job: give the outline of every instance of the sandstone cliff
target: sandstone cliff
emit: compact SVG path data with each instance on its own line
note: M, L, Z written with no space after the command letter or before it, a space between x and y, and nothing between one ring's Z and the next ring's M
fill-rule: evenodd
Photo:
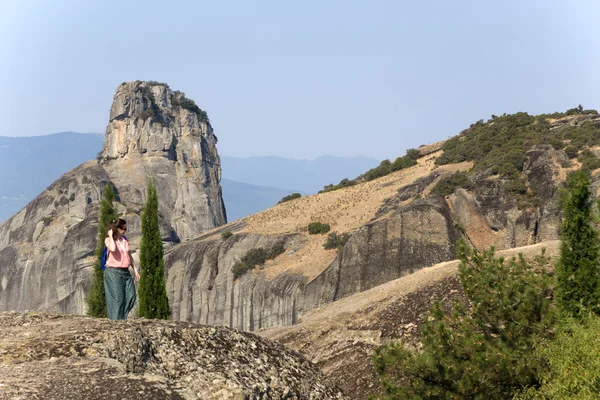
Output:
M310 362L299 354L273 342L254 335L222 328L163 321L152 321L140 319L117 322L101 319L51 314L0 313L0 328L3 334L0 340L0 399L179 399L341 399L345 398L339 389Z
M128 222L128 235L134 248L138 248L140 232L140 213L145 201L146 178L153 177L156 181L160 205L159 210L162 236L166 242L176 243L187 240L226 222L225 211L221 195L219 158L216 148L216 138L205 113L180 92L172 92L167 85L137 81L120 85L117 89L111 109L104 147L97 160L88 162L63 175L17 214L0 225L0 310L50 310L71 313L86 313L85 298L91 284L93 256L96 243L98 206L103 186L108 181L113 182L118 192L118 207Z

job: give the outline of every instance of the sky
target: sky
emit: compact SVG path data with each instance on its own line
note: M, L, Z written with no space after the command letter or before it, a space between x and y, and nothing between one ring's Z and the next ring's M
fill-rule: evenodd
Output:
M600 109L600 54L598 50L600 5L596 0L500 0L360 1L347 0L261 1L154 1L0 0L0 136L33 136L65 131L104 133L115 88L123 81L154 80L168 83L172 89L181 90L207 112L217 136L219 154L238 157L272 155L311 159L320 155L363 156L394 160L408 149L454 136L477 120L520 110L535 114L566 110L581 104L586 108Z

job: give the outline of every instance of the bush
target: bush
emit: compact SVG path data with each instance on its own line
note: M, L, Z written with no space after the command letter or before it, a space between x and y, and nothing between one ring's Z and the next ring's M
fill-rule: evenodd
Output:
M467 176L466 172L456 172L449 176L442 178L435 186L430 193L437 195L446 196L452 194L458 188L462 188L469 189L473 188L473 185Z
M53 216L51 215L47 215L42 218L42 221L44 226L48 226L52 221L53 220Z
M300 193L293 193L289 195L282 198L278 203L279 204L296 199L302 197Z
M236 279L257 266L263 266L268 259L274 259L285 251L283 244L284 243L278 242L268 251L263 248L255 248L248 251L241 260L234 265L233 270L234 279Z
M227 231L222 233L221 232L221 237L224 242L234 235L233 232L229 231Z
M317 193L324 193L335 190L341 189L343 188L352 186L357 184L358 183L354 180L350 180L346 178L344 178L336 185L330 184L324 187L325 188Z
M338 251L342 249L349 239L349 234L344 233L346 234L339 235L335 232L333 232L329 234L327 239L323 246L326 249L337 249Z
M470 309L456 303L449 314L443 312L439 303L434 306L422 327L422 351L414 353L406 349L400 343L390 344L377 349L374 358L375 368L381 379L387 398L420 399L426 398L495 399L510 399L514 392L522 387L539 385L539 374L545 366L534 354L534 346L539 340L552 339L555 314L550 304L551 294L551 276L544 271L550 262L543 254L530 263L521 255L506 262L503 257L495 258L493 249L480 253L467 249L463 242L459 247L460 266L459 271L461 281Z
M582 169L587 171L591 171L600 168L600 160L593 152L588 149L584 149L578 157L579 160L582 164Z
M535 354L536 358L546 360L548 364L548 370L540 374L539 380L543 384L538 388L528 388L521 393L516 395L515 399L523 400L544 399L597 399L600 386L600 334L600 317L591 314L585 316L583 321L569 318L559 325L558 333L555 339L546 341L537 346Z
M317 222L313 222L308 225L308 230L309 234L313 235L318 234L322 234L326 233L330 231L330 225Z
M203 110L198 107L194 100L186 98L184 92L176 91L172 93L171 103L173 107L179 107L183 108L192 112L197 115L199 122L210 123L207 113Z
M267 259L274 259L281 254L284 253L285 249L283 244L282 242L278 242L270 249L267 255Z
M146 81L147 85L150 86L164 86L168 88L169 86L169 85L165 83L152 80L148 81Z
M579 151L578 151L577 147L576 147L572 145L568 145L564 150L566 155L571 159L577 157Z

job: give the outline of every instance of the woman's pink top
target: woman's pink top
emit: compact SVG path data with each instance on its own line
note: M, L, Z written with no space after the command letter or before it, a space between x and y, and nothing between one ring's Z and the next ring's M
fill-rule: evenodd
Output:
M129 248L129 244L127 239L123 235L122 240L115 240L115 245L116 249L112 253L109 248L106 263L106 267L119 268L128 268L130 264ZM105 244L108 248L109 240L108 236L105 240Z

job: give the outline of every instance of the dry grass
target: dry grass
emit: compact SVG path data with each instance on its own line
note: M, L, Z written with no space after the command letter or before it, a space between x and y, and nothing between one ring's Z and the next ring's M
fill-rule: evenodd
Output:
M373 219L385 200L395 195L398 189L430 174L435 167L434 160L442 152L436 152L420 159L417 165L388 175L372 181L359 184L348 188L301 198L277 205L260 213L249 216L244 220L248 225L240 232L271 235L302 232L310 222L328 223L331 227L331 231L340 233L349 232L357 229ZM462 163L438 167L438 171L443 174L471 168L472 163Z

